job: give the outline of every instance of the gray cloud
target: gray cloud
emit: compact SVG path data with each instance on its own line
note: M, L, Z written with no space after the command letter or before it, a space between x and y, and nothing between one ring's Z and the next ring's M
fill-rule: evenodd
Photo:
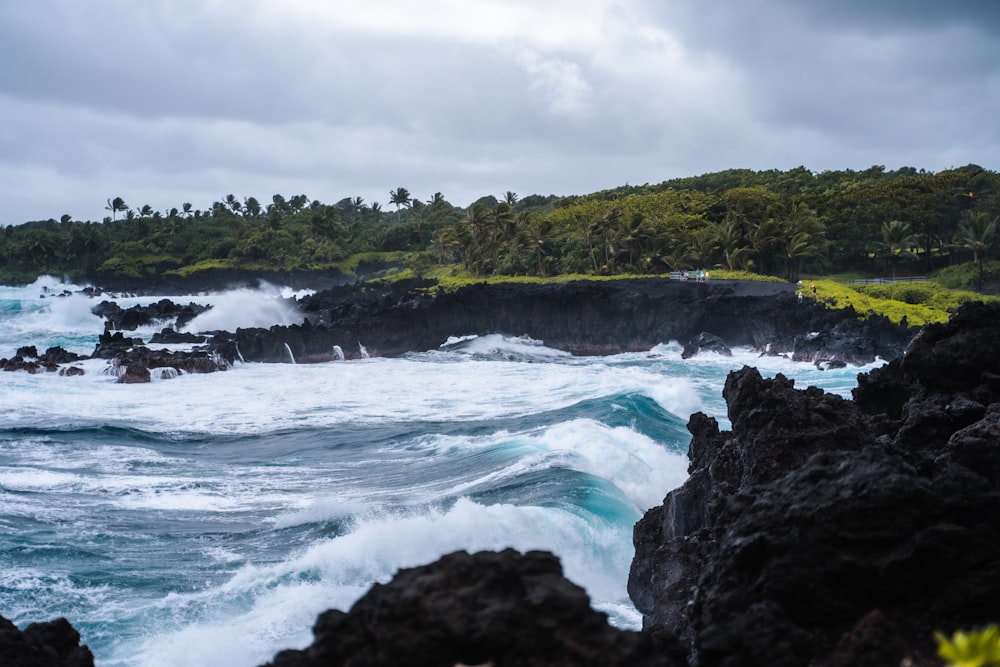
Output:
M991 119L1000 91L999 10L989 3L727 1L707 4L690 0L597 0L552 3L436 0L415 7L400 0L374 0L352 10L345 3L163 0L138 3L121 0L11 0L0 7L0 225L70 213L77 219L101 219L106 198L121 195L133 206L148 203L161 210L189 201L202 209L229 193L268 199L275 191L332 201L351 195L385 203L389 190L402 185L424 200L438 190L458 205L501 192L572 194L734 167L832 169L906 165L935 170L975 162L987 167L1000 146L1000 131Z

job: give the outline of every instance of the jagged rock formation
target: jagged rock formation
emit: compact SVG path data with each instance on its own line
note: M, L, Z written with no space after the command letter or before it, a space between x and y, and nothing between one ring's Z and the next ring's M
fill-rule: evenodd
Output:
M151 354L141 339L126 337L121 331L168 320L181 327L209 307L197 304L177 305L166 299L153 304L125 309L105 300L92 311L105 318L105 329L92 356L113 361L119 369L132 365L126 381L147 382L152 368L170 366L179 372L208 372L225 369L237 359L254 362L304 363L394 355L440 348L451 336L496 333L527 336L579 356L650 350L655 345L675 340L685 343L684 359L705 351L726 354L730 346L752 346L767 354L779 354L825 367L869 363L878 357L891 358L900 354L914 331L874 316L860 321L852 309L830 310L808 299L804 304L794 298L794 285L743 281L688 282L664 279L623 279L610 281L587 280L550 284L475 284L453 291L435 291L436 281L424 280L336 287L302 299L303 324L191 335L179 333L169 326L154 336L150 343L202 343L191 353ZM4 370L58 370L59 364L16 359L0 361ZM181 357L190 354L195 358L181 363ZM221 362L205 364L206 356Z
M724 390L733 430L721 432L715 420L699 413L691 416L690 478L636 524L629 590L649 629L677 636L696 665L835 665L858 664L935 664L932 634L996 621L1000 614L1000 305L967 304L947 324L928 326L915 338L904 356L861 378L851 402L810 387L799 391L782 375L766 381L751 367L730 374Z
M27 626L23 632L7 619L0 616L0 664L4 667L94 667L93 655L87 646L81 646L79 634L64 617L50 622L33 623Z
M416 568L400 570L389 584L376 585L347 612L329 610L319 617L314 628L315 641L306 649L280 652L268 667L358 667L482 665L529 667L627 667L683 665L678 656L656 650L650 636L609 627L605 615L591 609L585 591L563 577L558 558L546 552L505 552L453 553L432 564Z
M297 361L326 361L334 358L333 348L338 345L348 359L361 356L360 343L373 356L395 356L412 351L436 349L451 336L492 334L527 335L552 347L582 356L646 350L672 340L687 342L705 331L729 346L752 346L772 354L786 354L803 361L863 364L900 355L913 332L878 317L860 321L853 310L830 310L810 300L800 304L795 297L793 284L726 281L695 282L660 279L626 279L609 281L586 280L551 284L473 284L454 291L433 291L433 280L335 288L301 299L300 306L308 320L304 325L238 330L236 341L246 361L286 362L289 347Z
M52 372L59 370L61 365L75 362L88 358L68 351L61 347L49 347L44 354L39 355L35 345L19 347L13 357L0 359L0 369L7 371L17 371L22 370L34 374L41 371ZM62 370L70 374L82 373L82 369L75 367L70 367Z
M212 307L191 302L185 305L176 304L168 299L162 299L155 303L147 305L136 305L123 309L119 304L109 301L103 301L92 309L93 314L106 319L106 330L113 331L119 331L124 330L133 331L141 326L146 326L159 322L173 321L175 327L180 328L199 315L208 310Z

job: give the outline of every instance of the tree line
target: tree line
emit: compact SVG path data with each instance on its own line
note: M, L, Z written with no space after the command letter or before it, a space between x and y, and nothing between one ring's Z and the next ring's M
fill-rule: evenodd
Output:
M0 237L0 283L25 282L46 273L99 282L103 276L148 276L164 272L227 267L280 270L328 269L359 253L405 251L415 271L441 265L456 266L473 275L654 274L691 269L720 268L778 276L794 282L802 274L861 272L878 275L927 272L971 260L980 267L995 255L1000 201L1000 175L975 164L934 173L912 168L812 172L802 167L789 170L731 170L637 186L627 185L582 196L519 196L513 192L484 197L466 207L454 206L439 191L423 201L401 186L388 192L391 211L353 196L328 204L301 195L273 195L268 202L228 194L203 211L187 203L161 212L148 205L132 207L120 196L108 198L104 221L76 221L70 216L3 227Z

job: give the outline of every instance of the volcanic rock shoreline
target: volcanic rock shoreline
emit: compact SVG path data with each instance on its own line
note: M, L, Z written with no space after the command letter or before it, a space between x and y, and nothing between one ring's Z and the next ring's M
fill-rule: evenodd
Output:
M729 375L724 390L732 431L721 431L714 419L698 412L690 418L689 479L637 522L628 593L644 616L644 629L678 640L692 665L937 665L932 633L968 629L1000 621L1000 304L966 304L946 324L925 326L901 358L860 377L851 402L812 387L800 391L781 375L767 381L748 366Z
M430 565L400 571L390 583L376 585L348 611L328 610L317 619L312 646L277 653L272 667L317 667L321 665L573 665L758 666L938 665L932 633L969 629L1000 620L1000 305L966 304L946 324L925 326L899 358L860 377L851 401L813 387L798 389L782 375L767 380L749 366L729 374L723 391L733 429L722 432L714 419L698 412L690 417L689 479L636 523L629 593L645 620L641 633L609 628L604 615L591 610L583 590L564 579L557 558L543 552L453 553ZM93 659L64 619L19 630L0 620L0 656L4 664L88 667Z
M389 356L436 349L455 336L498 334L529 337L543 342L546 346L579 355L600 355L644 351L675 339L684 344L707 332L727 346L750 346L769 354L784 354L796 360L822 364L867 364L878 358L889 359L900 355L915 331L876 316L862 321L852 309L831 310L810 300L798 301L793 284L740 281L699 282L658 279L624 279L608 281L585 280L551 284L518 283L474 284L451 291L438 289L435 281L406 281L385 285L337 287L301 299L298 304L308 321L301 325L237 330L234 342L246 361L280 362L288 359L289 349L297 362L326 361L340 357Z
M324 362L373 356L391 357L437 349L453 337L493 334L525 336L574 355L603 355L647 350L675 339L684 345L683 359L702 352L729 354L729 347L750 346L764 354L781 355L823 368L867 363L899 356L916 330L875 316L861 320L852 309L829 309L811 299L797 299L793 284L744 281L685 281L661 279L582 280L559 283L477 283L454 290L439 289L436 281L420 280L338 286L290 302L303 316L303 324L193 333L176 331L209 308L195 303L176 304L169 300L123 309L111 300L99 303L92 311L105 319L105 330L90 358L53 347L40 356L31 346L22 347L14 358L0 360L2 370L55 371L70 375L82 373L81 367L60 368L60 364L91 358L106 359L121 382L149 382L154 371L161 377L226 370L235 362L298 363ZM154 350L122 332L166 320L173 324L154 336L149 344L174 343L196 345L189 351Z

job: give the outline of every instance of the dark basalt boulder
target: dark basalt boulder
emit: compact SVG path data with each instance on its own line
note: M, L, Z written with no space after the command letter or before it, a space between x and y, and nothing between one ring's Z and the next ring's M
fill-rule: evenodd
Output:
M713 334L706 332L702 332L685 344L681 355L683 359L687 359L691 357L704 352L713 353L728 357L732 356L732 351L721 338Z
M121 331L112 332L107 329L100 336L91 358L113 359L126 353L137 346L142 346L143 342L141 338L131 338L125 337Z
M763 379L755 369L745 368L729 375L724 389L732 430L721 432L715 420L699 413L690 419L689 479L637 522L634 533L635 552L628 591L644 617L644 626L678 636L694 665L766 665L937 664L932 633L980 626L1000 618L1000 353L1000 305L963 305L947 324L925 327L901 358L860 378L853 400L845 400L812 387L800 391L786 378Z
M208 341L209 336L175 331L172 327L167 327L156 333L150 339L150 344L202 344Z
M79 634L64 617L50 622L33 623L27 626L23 632L7 619L0 616L0 664L4 667L94 667L93 655L87 646L81 646Z
M58 371L60 365L70 363L88 358L68 351L58 346L48 348L44 354L38 355L36 346L23 346L17 350L15 356L9 359L0 359L0 367L5 371L15 371L22 370L33 374L43 370L49 372Z
M180 328L205 311L212 307L191 302L185 305L177 304L168 299L162 299L155 303L147 305L138 305L123 309L119 304L109 301L103 301L91 310L94 314L106 320L106 328L115 331L125 330L132 331L141 326L146 326L159 322L172 321L174 327Z
M207 373L228 370L232 362L215 351L206 349L197 349L190 351L178 351L154 350L144 347L135 347L119 354L112 359L109 372L118 376L118 383L143 383L152 381L152 370L158 370L160 379L169 379L183 373Z
M427 566L400 570L388 584L376 585L347 612L332 610L320 615L314 627L315 642L305 649L282 651L268 667L398 666L484 665L530 667L534 666L625 667L684 665L681 657L667 645L655 646L652 636L609 627L605 615L591 609L586 592L563 577L559 559L547 552L518 553L509 549L502 552L452 553Z

